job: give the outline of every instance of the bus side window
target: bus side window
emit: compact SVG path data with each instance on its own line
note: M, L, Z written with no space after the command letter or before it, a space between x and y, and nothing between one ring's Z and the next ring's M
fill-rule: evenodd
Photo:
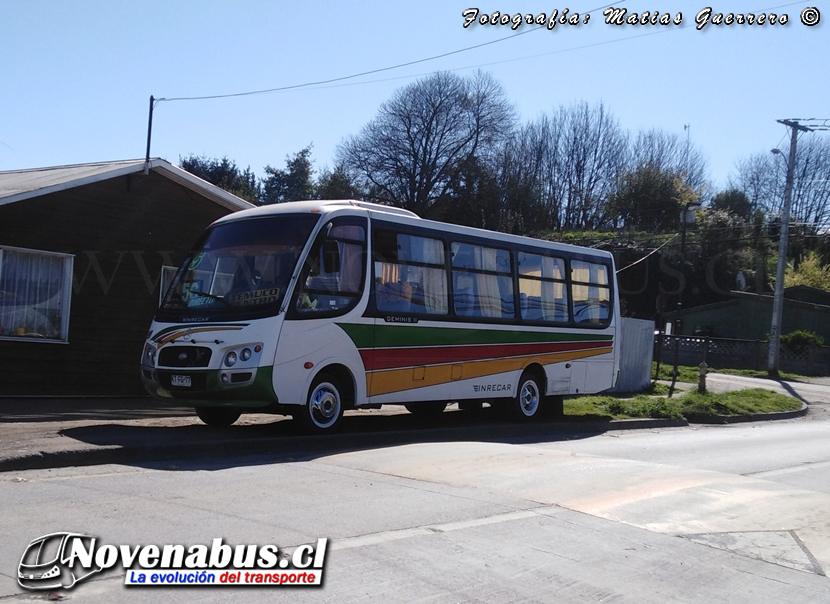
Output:
M457 316L468 317L480 317L488 320L511 319L515 316L512 270L509 250L483 246L476 244L461 242L451 242L452 256L454 309Z
M609 272L607 265L578 260L572 260L571 265L572 296L574 320L577 324L585 324L595 326L605 326L611 321L611 296Z
M375 284L375 303L379 312L399 314L446 315L448 310L447 297L447 275L444 265L445 254L443 240L430 238L383 228L376 228L373 235Z

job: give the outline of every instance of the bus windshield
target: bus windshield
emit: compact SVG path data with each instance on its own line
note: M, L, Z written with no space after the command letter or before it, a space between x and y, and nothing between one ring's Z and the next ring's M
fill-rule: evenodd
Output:
M284 298L299 257L319 217L315 214L286 215L237 221L220 224L208 230L182 265L165 296L159 311L160 315L192 316L196 314L213 318L266 316L277 312Z

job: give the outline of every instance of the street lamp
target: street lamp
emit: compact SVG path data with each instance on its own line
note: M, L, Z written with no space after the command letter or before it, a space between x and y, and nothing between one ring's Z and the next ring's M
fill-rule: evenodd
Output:
M684 208L681 214L681 245L680 249L681 263L681 271L683 276L683 280L678 294L677 309L674 330L675 342L672 380L668 397L672 397L675 388L679 355L681 317L682 311L683 292L686 286L685 271L685 252L686 230L687 224L694 224L696 220L695 210L701 207L701 203L697 201L693 201L685 204Z

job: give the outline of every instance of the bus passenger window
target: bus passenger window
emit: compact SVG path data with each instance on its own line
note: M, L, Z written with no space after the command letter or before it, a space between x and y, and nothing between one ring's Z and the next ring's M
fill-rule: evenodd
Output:
M458 316L480 317L498 319L511 319L515 316L513 285L511 273L510 251L465 243L453 242L452 247L454 310Z
M444 245L441 240L416 236L379 228L374 231L375 301L378 311L387 313L440 315L447 314L447 280L444 265Z
M534 321L564 323L569 322L568 300L567 289L565 279L565 259L523 252L519 252L519 282L521 318L527 321Z
M571 264L572 293L574 318L575 323L600 326L609 324L611 316L611 298L608 266L590 262L573 260Z

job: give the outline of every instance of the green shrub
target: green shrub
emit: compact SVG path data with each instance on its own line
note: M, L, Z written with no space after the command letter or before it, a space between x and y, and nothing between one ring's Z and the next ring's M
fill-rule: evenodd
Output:
M814 332L806 330L797 330L788 334L782 335L780 339L782 345L794 352L798 353L803 351L809 347L824 345L824 339L819 335Z

